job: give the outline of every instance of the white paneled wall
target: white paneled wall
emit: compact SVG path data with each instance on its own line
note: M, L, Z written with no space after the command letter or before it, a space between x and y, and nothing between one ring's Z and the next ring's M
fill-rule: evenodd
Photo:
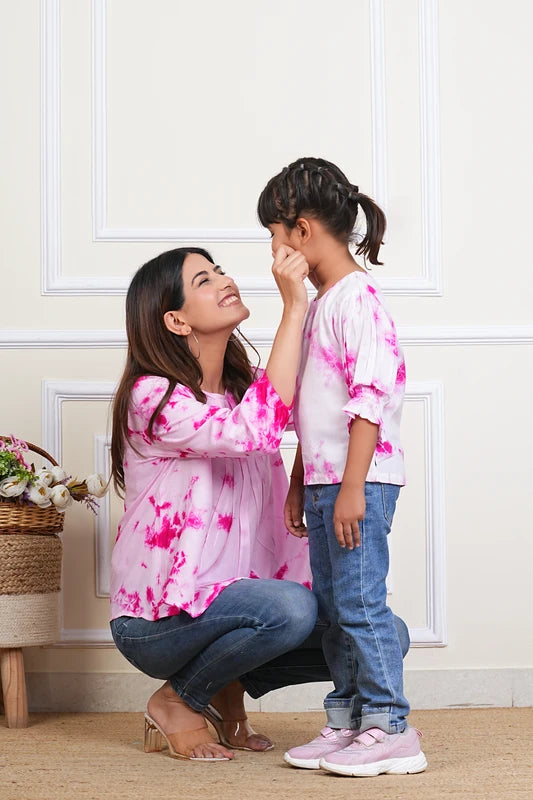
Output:
M245 0L193 3L183 0L40 0L21 0L2 11L3 29L11 32L0 57L10 81L6 86L6 180L0 189L0 215L7 225L0 256L6 276L0 348L4 375L11 378L0 399L3 430L39 442L73 472L109 471L109 401L121 372L125 347L123 300L132 273L149 257L183 243L204 246L234 275L253 314L245 333L266 360L281 308L270 272L269 235L256 224L254 204L267 179L298 155L319 155L337 162L362 189L376 197L389 215L384 266L373 271L388 297L407 357L408 380L403 432L408 471L391 538L390 604L408 621L414 646L406 660L407 684L413 706L532 703L533 645L528 590L533 552L529 524L521 506L533 443L523 410L531 406L533 325L527 252L532 157L521 144L531 140L533 120L513 77L528 68L533 10L512 0L503 18L497 0L335 0L331 3L272 0L266 6ZM109 557L120 509L118 498L105 497L96 522L82 509L69 510L65 527L62 640L56 647L26 652L32 706L59 709L54 688L69 684L68 708L142 708L149 686L114 649L108 626ZM320 705L321 686L279 693L254 707L314 708ZM489 95L496 109L511 107L516 137L509 137L503 120L485 118ZM282 453L289 464L294 447L293 434L286 434ZM128 671L126 695L117 691ZM48 673L46 689L37 674Z

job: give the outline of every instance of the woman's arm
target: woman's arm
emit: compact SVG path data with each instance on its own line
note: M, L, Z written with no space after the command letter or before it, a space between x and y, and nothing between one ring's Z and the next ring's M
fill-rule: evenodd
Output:
M279 396L266 373L249 387L239 404L233 408L202 403L195 398L187 387L177 384L167 404L155 420L152 438L148 436L148 423L162 395L168 387L168 379L152 376L146 377L134 387L129 417L131 445L146 458L163 457L179 458L196 457L244 457L253 452L272 453L277 451L289 417L289 409Z
M290 405L294 398L296 379L301 346L302 328L308 301L304 280L309 271L308 263L301 253L285 246L281 246L277 250L272 269L283 303L283 312L281 321L275 336L270 356L266 368L266 372L272 384L285 404Z

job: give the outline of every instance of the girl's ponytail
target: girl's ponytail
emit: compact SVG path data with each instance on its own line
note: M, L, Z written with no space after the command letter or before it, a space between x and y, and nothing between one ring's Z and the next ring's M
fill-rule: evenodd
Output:
M385 215L381 208L368 196L358 192L355 199L366 217L366 231L364 237L357 245L356 252L375 265L380 265L383 263L378 260L379 251L382 244L386 228L386 220Z
M347 245L351 242L356 242L356 252L366 258L373 264L380 265L378 258L386 227L385 215L378 205L368 196L359 192L358 187L350 183L345 174L333 163L323 159L304 157L292 163L269 181L260 195L257 211L261 224L266 227L280 222L289 230L295 227L299 215L309 215L321 221L335 238ZM355 233L360 208L366 217L366 231L362 239Z

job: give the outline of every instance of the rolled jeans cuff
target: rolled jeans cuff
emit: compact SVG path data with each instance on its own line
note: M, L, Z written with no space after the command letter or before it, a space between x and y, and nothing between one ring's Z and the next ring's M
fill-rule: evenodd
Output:
M351 709L350 704L346 706L341 706L325 707L326 715L326 723L328 727L335 729L351 729L353 726Z
M390 713L384 712L376 712L374 713L365 713L361 716L359 728L360 732L363 732L372 728L378 728L386 733L393 734L402 732L405 728L407 724L405 720L394 722Z

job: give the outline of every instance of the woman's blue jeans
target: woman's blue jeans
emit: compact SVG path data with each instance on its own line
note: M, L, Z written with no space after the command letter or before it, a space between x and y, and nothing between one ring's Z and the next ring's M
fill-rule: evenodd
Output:
M389 567L388 537L399 492L399 486L377 483L365 483L366 514L360 524L361 546L352 550L340 546L335 536L333 521L334 506L341 484L307 486L305 490L305 510L313 578L313 590L318 600L320 618L329 623L322 638L323 650L335 688L324 700L328 723L333 728L351 728L364 730L376 726L389 733L401 732L406 726L409 705L403 694L402 646L398 633L398 623L387 604L386 579Z
M155 621L125 616L111 620L111 631L118 650L139 670L155 678L168 679L174 690L194 709L200 711L206 707L213 696L230 682L302 644L314 630L317 614L317 602L313 593L301 585L290 581L267 579L238 580L225 588L199 617L193 618L184 612Z

